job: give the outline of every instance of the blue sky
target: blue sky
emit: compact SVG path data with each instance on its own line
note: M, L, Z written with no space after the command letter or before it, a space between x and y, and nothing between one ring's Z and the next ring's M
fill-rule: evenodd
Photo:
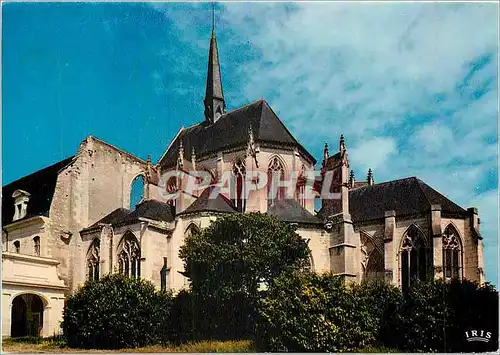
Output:
M345 134L351 165L360 181L369 167L374 170L375 182L416 175L464 207L477 206L481 216L487 278L498 286L498 192L498 5L490 3L286 3L217 3L217 34L226 102L229 110L264 97L293 133L319 161L325 141L336 147L340 133ZM150 154L155 162L160 157L179 128L203 120L202 104L211 21L211 5L207 3L122 3L3 3L2 12L2 178L4 184L73 154L82 140L91 134L143 158Z

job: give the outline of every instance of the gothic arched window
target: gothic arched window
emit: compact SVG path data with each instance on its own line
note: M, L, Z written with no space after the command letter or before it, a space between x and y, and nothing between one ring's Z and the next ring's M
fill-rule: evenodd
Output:
M444 275L445 279L459 279L461 276L461 254L460 239L458 233L452 225L448 225L445 230L442 239L442 243Z
M306 206L305 185L306 185L307 179L305 175L306 169L304 163L303 165L302 163L300 172L297 180L296 189L296 198L299 203L302 207Z
M200 230L198 226L193 223L191 223L188 227L185 232L185 238L189 237L200 232Z
M401 281L402 288L404 291L408 289L413 281L417 279L421 280L425 280L427 277L430 260L428 256L428 250L425 236L415 225L411 225L408 229L403 237L400 253Z
M284 173L285 171L282 163L278 156L274 156L271 160L268 167L268 203L273 205L274 200L281 200L285 198L285 187L278 187L278 182L281 182L284 178Z
M130 193L130 208L132 209L138 204L141 202L144 196L144 190L145 182L144 177L143 175L139 175L132 181Z
M100 253L100 243L99 239L94 239L88 250L86 259L87 265L87 279L90 281L99 280L99 275Z
M136 278L140 277L140 262L141 256L139 244L137 239L131 232L127 232L122 239L119 245L118 250L118 259L119 271L120 273L130 277Z
M178 180L176 176L173 176L169 178L166 184L166 192L170 195L171 195L175 194L178 190ZM167 201L167 202L170 206L171 205L175 210L176 202L175 198L172 198Z
M360 235L361 246L360 247L362 275L363 275L363 281L366 281L384 278L384 256L381 236L372 236L361 230Z
M246 203L245 194L245 178L246 170L244 162L241 159L237 159L233 165L233 174L234 182L232 194L233 197L232 202L239 212L244 212Z

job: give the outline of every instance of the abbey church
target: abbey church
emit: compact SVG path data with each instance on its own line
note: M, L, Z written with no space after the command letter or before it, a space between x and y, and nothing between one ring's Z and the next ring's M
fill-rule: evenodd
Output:
M434 278L462 278L484 282L482 241L477 208L462 208L417 177L376 183L372 171L362 173L363 179L356 180L348 160L348 145L343 136L332 138L319 163L292 134L264 99L230 111L226 110L215 31L211 32L204 111L200 111L198 124L181 128L158 161L144 160L92 136L86 137L79 145L74 155L4 186L2 190L2 336L42 335L49 336L59 332L65 299L87 280L98 279L109 273L120 273L149 280L160 289L179 290L188 286L188 279L182 274L184 267L178 255L187 235L204 228L214 220L229 213L261 212L269 214L295 226L298 234L308 242L312 270L319 272L330 271L354 283L378 278L406 289L414 279ZM287 181L294 173L304 176L316 170L323 176L330 173L333 178L330 191L335 193L336 199L304 198L305 184L298 184L294 197L279 192L271 199L266 188L245 191L243 183L250 171L276 175ZM170 171L181 171L188 175L201 171L211 174L210 186L195 192L188 190L185 179L164 178ZM228 173L235 177L231 194L212 188ZM131 206L131 189L138 181L142 183L142 200Z

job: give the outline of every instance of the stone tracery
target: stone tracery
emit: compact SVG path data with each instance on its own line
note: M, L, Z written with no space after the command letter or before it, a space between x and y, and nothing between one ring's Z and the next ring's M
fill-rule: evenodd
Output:
M92 281L98 280L100 276L99 274L100 270L99 271L100 257L100 241L96 237L93 241L88 250L87 255L87 280Z
M141 254L139 244L136 237L129 231L122 239L118 249L118 258L119 272L125 275L132 277L140 277L140 262Z

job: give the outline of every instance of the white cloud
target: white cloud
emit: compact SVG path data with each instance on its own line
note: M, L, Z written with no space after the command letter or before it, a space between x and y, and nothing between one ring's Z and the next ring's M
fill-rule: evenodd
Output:
M476 196L470 200L468 205L477 207L480 215L481 223L480 229L483 234L490 236L495 233L497 233L498 227L499 203L499 198L498 194L496 190L490 190ZM498 238L486 238L485 243L486 244L494 246L498 245Z
M484 257L486 268L486 278L494 284L498 286L498 233L499 200L497 190L493 189L474 197L468 205L477 207L481 221L480 230L483 237L484 253Z
M454 139L452 130L450 128L439 123L434 123L424 126L417 132L415 136L417 144L428 153L433 154L437 154L444 149L447 149L450 145L454 144Z
M348 145L351 165L358 174L369 167L373 168L377 181L417 175L452 199L466 207L476 198L483 221L484 239L497 240L498 209L491 208L497 192L496 185L484 196L483 180L490 171L497 168L497 96L498 6L494 4L447 4L299 3L291 8L276 4L226 4L224 17L233 33L230 45L248 39L261 55L240 68L243 95L249 100L258 97L272 97L272 105L291 129L309 148L319 152L324 141L336 142L339 134L344 132ZM496 268L497 252L490 242L487 246L489 274Z
M395 150L395 143L393 139L387 138L376 138L363 142L359 145L348 150L349 157L356 161L358 170L365 172L370 168L375 171L378 168L386 164L389 157Z
M418 176L456 202L466 207L476 201L482 218L485 240L497 240L498 207L492 208L498 189L487 179L492 170L497 171L498 145L498 4L488 3L302 3L223 3L218 6L219 50L236 56L243 43L251 43L253 57L239 59L231 79L242 83L237 93L226 92L230 107L265 97L294 135L319 158L325 141L336 147L340 133L345 135L352 168L359 174L370 166L374 170L376 182L408 176ZM490 241L487 247L489 273L496 269L497 254ZM182 18L170 11L181 27L195 27L187 15ZM184 31L185 41L200 43L194 32ZM200 55L206 55L207 38L203 34Z

